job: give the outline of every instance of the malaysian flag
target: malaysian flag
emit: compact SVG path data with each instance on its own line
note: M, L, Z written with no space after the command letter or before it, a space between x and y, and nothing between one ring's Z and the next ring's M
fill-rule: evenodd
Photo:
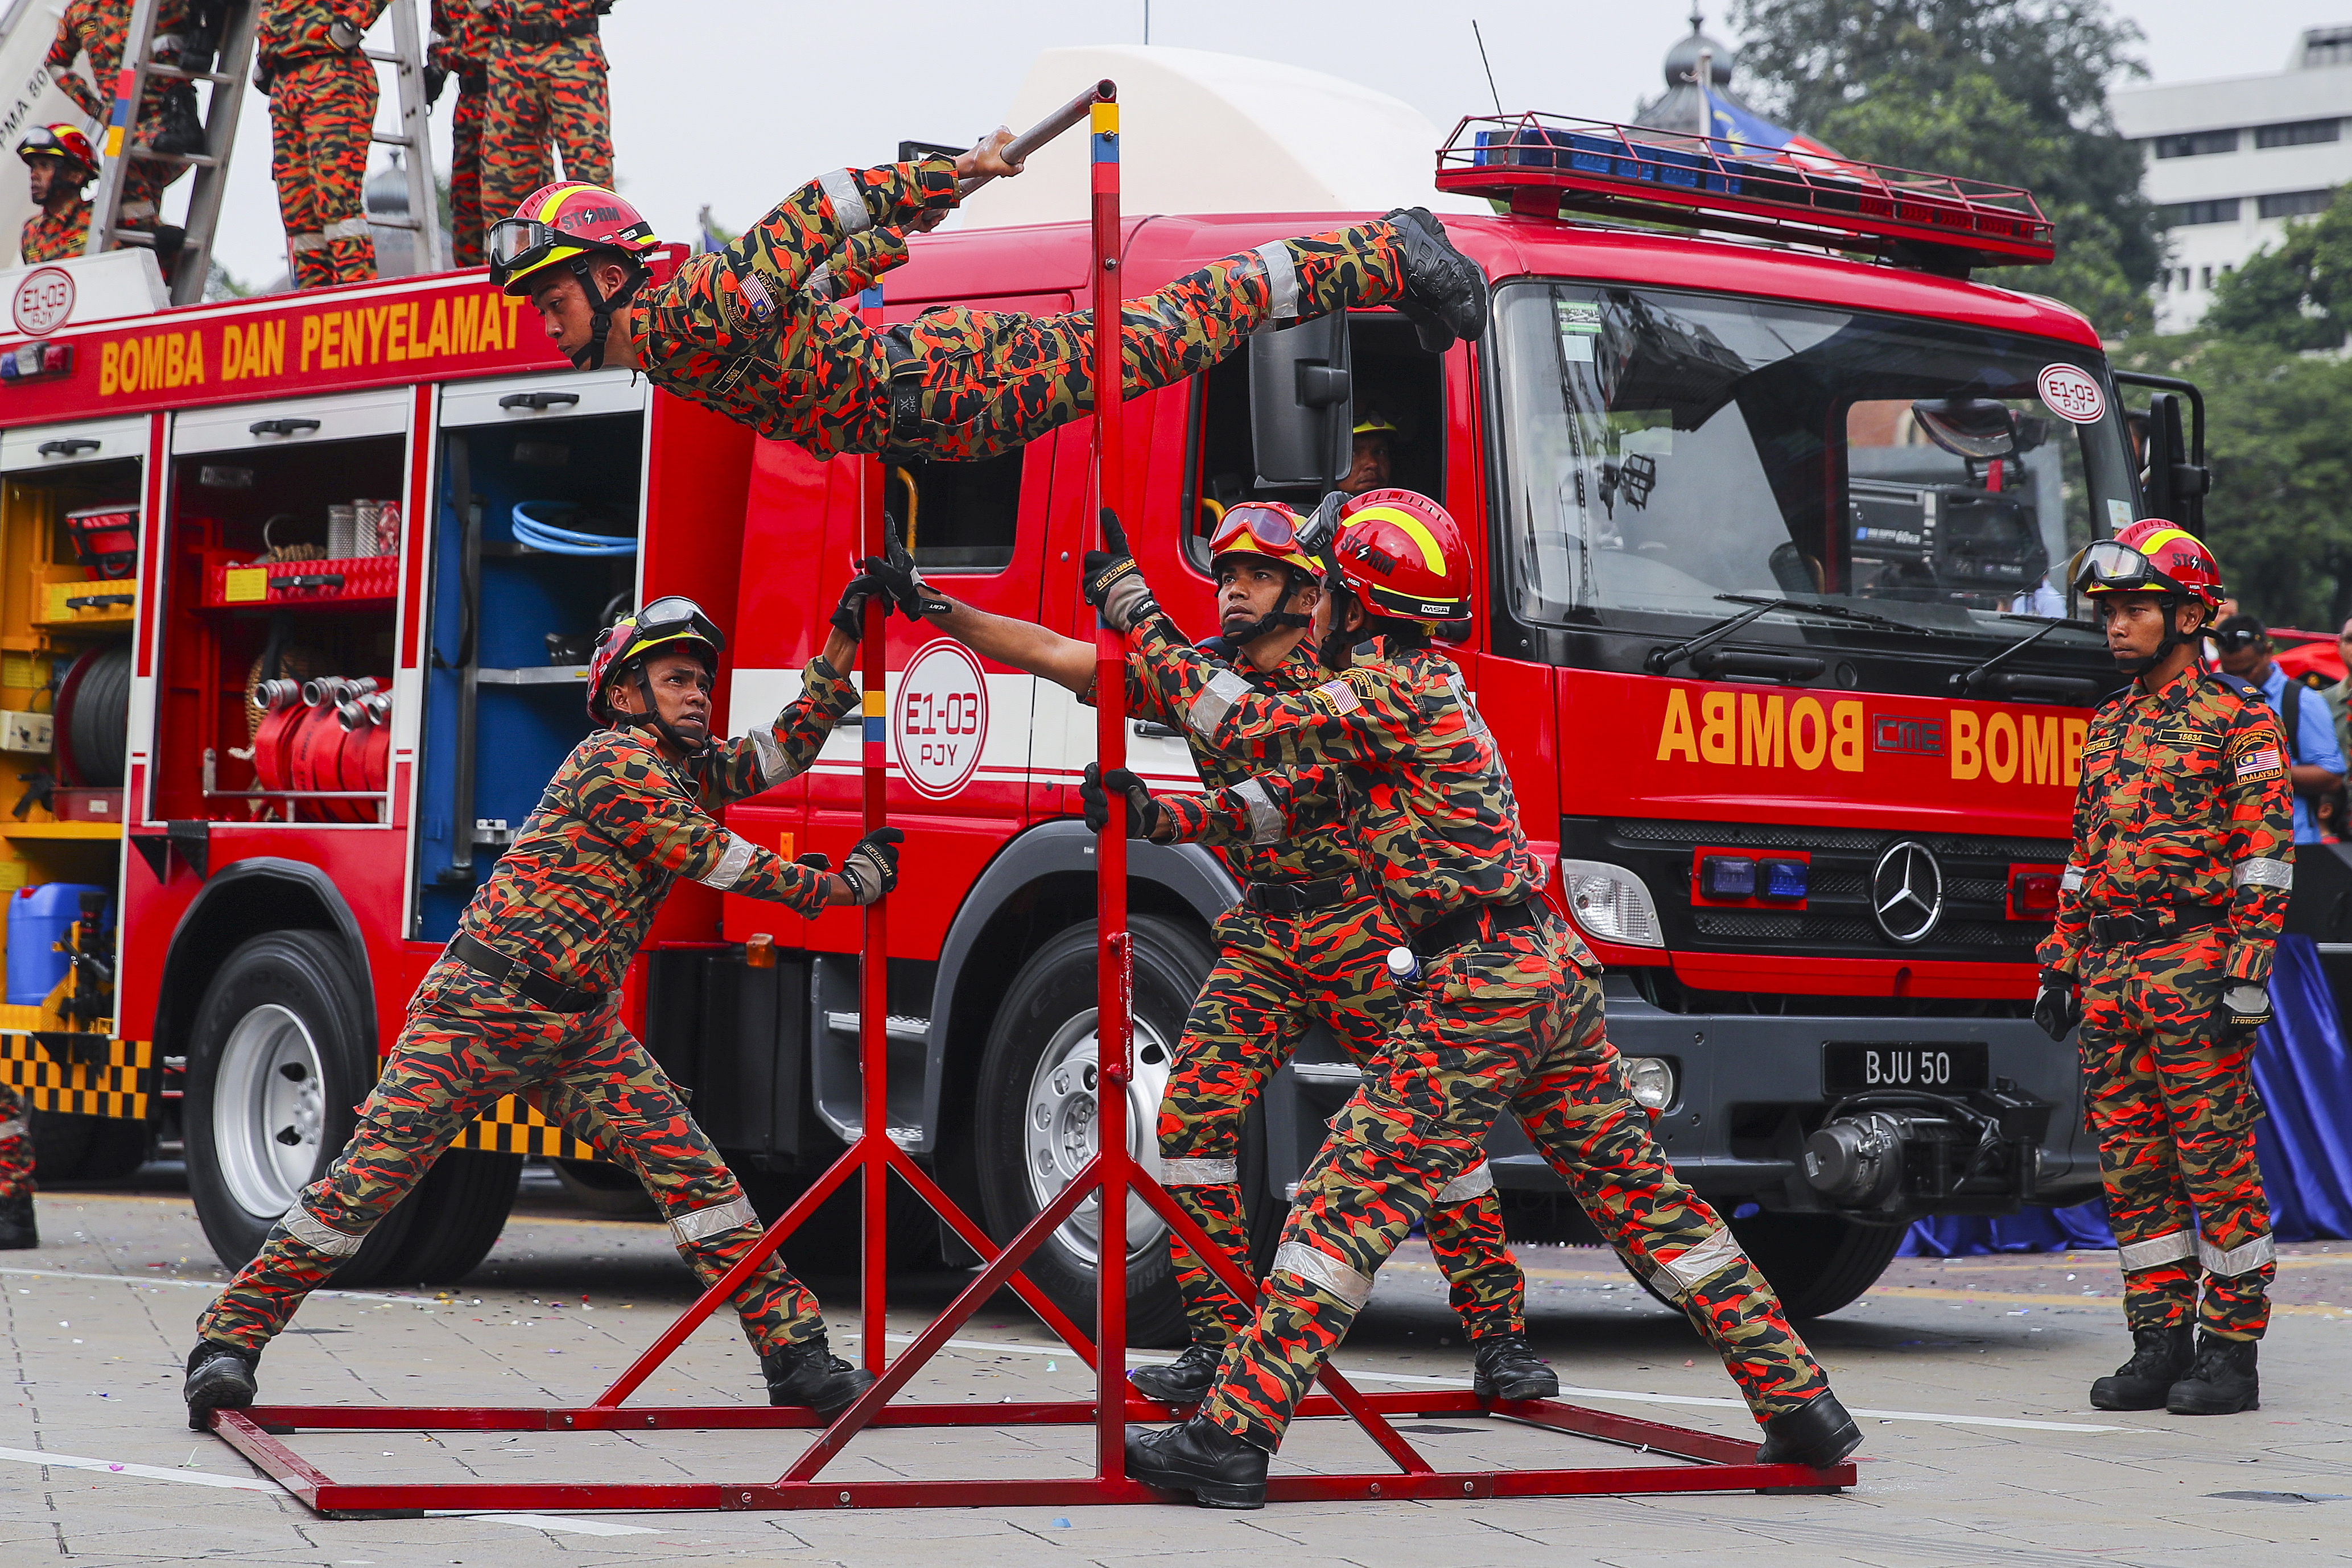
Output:
M2245 753L2237 761L2237 776L2242 778L2260 773L2279 772L2282 767L2280 749L2275 746L2266 746Z

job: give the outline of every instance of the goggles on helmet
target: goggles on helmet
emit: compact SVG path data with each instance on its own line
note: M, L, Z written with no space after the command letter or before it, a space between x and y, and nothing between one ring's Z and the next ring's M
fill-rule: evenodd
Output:
M510 217L492 225L486 242L493 285L503 288L511 279L537 268L560 250L608 250L623 259L635 259L628 248L599 239L590 239L531 219ZM651 241L653 234L649 225L640 222L614 237Z
M2161 593L2186 595L2189 589L2157 568L2147 557L2129 546L2111 540L2093 542L2075 556L2070 575L2077 591L2087 594L2114 593Z
M681 640L698 640L707 643L715 653L725 647L725 636L694 602L682 596L671 595L654 600L636 613L634 636L614 662L623 664L665 643Z
M1248 550L1254 546L1258 552L1278 555L1291 551L1298 537L1296 520L1286 510L1259 503L1238 503L1227 510L1211 541L1211 557L1236 550Z

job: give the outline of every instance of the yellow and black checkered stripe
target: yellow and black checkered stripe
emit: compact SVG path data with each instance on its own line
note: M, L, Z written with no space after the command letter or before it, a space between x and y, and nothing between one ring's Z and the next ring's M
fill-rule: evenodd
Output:
M70 1051L61 1043L45 1044L28 1028L8 1026L15 1021L0 1018L0 1079L18 1089L31 1109L144 1121L155 1110L160 1079L153 1041L125 1041L94 1034L78 1038ZM0 1013L38 1013L36 1008L0 1008Z
M450 1145L456 1148L579 1160L595 1160L595 1150L547 1121L541 1112L509 1095L472 1124Z

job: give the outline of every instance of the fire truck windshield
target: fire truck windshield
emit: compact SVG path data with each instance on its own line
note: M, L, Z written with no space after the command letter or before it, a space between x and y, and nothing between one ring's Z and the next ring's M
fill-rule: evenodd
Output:
M1563 283L1512 286L1497 292L1497 331L1509 568L1521 616L1540 623L1656 627L1656 616L1722 617L1727 595L1863 605L1898 626L1888 636L1960 633L2014 639L2018 615L2068 617L2063 565L2082 542L2110 534L2134 515L2125 426L2098 354L2074 345L1940 321L1706 294Z

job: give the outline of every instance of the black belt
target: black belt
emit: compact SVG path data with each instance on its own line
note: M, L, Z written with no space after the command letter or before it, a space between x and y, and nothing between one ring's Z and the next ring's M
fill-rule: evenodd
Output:
M594 36L598 33L598 18L592 16L558 23L537 23L506 22L500 29L506 37L521 44L537 47L573 37Z
M2146 910L2092 915L2087 921L2091 941L2102 946L2148 942L2227 923L2231 917L2230 906L2157 906Z
M588 1012L604 1004L611 993L563 985L524 963L501 953L462 932L451 939L448 953L484 977L507 984L544 1009L564 1015Z
M1351 875L1308 881L1286 882L1253 882L1244 885L1243 901L1260 912L1284 914L1302 913L1345 902L1356 897L1360 891L1357 879Z
M1423 959L1433 958L1454 948L1486 939L1506 930L1541 925L1543 917L1539 900L1528 900L1507 904L1475 904L1458 910L1413 932L1409 941L1413 952Z

